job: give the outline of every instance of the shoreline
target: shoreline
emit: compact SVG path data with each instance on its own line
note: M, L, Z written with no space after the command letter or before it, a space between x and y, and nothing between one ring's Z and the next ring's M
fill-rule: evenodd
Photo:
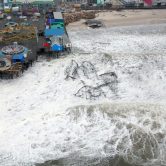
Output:
M101 12L96 14L96 20L100 20L106 28L113 27L129 26L136 25L146 25L161 24L166 23L166 10L159 9L155 10L156 9L149 10L143 9L145 10L131 10L115 11L111 11ZM88 27L84 24L85 20L86 19L82 19L79 21L77 21L69 24L67 27L70 30L87 29L90 27Z

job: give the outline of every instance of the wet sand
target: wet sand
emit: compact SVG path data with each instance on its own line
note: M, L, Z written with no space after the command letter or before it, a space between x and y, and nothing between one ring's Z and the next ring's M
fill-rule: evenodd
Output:
M138 25L142 25L157 24L166 23L166 10L158 9L154 9L152 10L131 10L113 11L107 11L96 14L96 18L97 20L101 20L105 27L110 27L123 26ZM87 26L83 23L86 21L82 19L82 20L69 24L68 27L70 29L87 29Z

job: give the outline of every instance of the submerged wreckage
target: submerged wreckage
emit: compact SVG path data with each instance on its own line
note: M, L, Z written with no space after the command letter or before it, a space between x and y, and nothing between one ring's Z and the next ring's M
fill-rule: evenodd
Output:
M47 12L46 15L45 30L42 32L42 36L38 31L38 27L33 25L20 23L20 24L13 22L8 22L3 29L0 30L0 78L12 78L17 77L33 63L38 57L38 55L42 55L43 53L48 56L58 57L63 52L69 53L71 50L71 43L68 36L65 26L63 17L61 12Z

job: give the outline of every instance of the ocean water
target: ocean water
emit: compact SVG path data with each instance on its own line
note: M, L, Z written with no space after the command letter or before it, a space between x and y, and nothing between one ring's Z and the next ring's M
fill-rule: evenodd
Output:
M67 166L71 165L76 166L166 166L166 68L166 24L159 24L161 25L138 26L92 29L73 31L68 30L73 47L72 54L51 61L47 61L42 58L36 63L18 79L10 80L0 80L0 165L5 166Z

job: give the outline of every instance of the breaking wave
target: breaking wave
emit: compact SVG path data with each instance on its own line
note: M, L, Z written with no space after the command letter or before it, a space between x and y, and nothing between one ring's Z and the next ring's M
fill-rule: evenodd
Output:
M165 125L166 117L166 109L165 105L153 104L143 104L137 103L133 104L125 103L114 103L110 104L106 103L105 104L84 106L86 105L73 107L68 109L63 114L54 114L42 116L39 122L36 120L30 129L22 134L19 138L23 136L25 141L21 141L23 145L27 140L30 142L29 147L26 147L22 152L20 148L21 144L17 143L17 147L15 147L12 154L13 149L9 149L10 153L4 151L0 155L0 163L1 165L5 164L9 166L17 165L18 163L26 165L30 163L34 166L34 162L41 163L36 166L71 165L77 166L92 165L103 165L124 166L137 165L156 166L166 165L166 123ZM35 130L40 128L39 132ZM18 149L20 154L16 153ZM24 156L23 162L21 156ZM21 128L25 128L24 124Z

